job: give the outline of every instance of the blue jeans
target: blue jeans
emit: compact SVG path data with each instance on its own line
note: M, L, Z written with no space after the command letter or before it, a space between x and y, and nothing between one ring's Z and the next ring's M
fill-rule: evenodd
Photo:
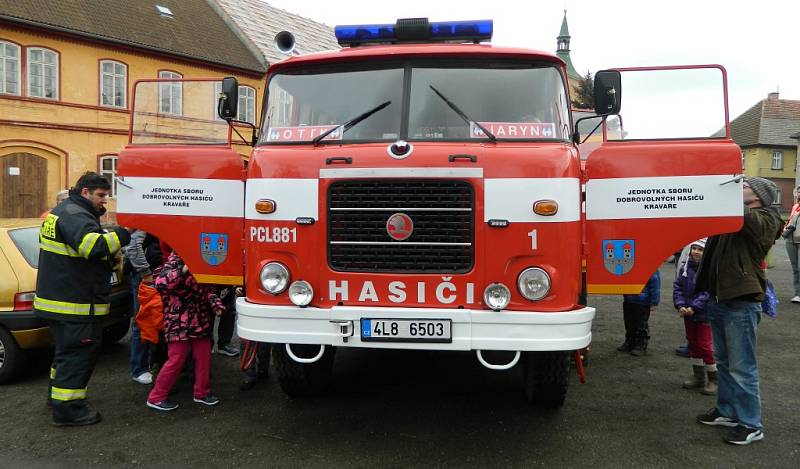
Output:
M790 261L792 269L793 283L793 291L795 296L800 296L800 260L798 256L800 252L798 248L799 244L792 242L792 238L785 241L786 250Z
M751 428L762 429L758 368L756 357L756 333L762 310L761 302L733 301L717 302L712 298L707 305L710 313L715 358L718 369L718 383L717 408L723 416L737 419L739 423Z
M130 363L129 368L131 377L136 377L144 373L149 371L149 344L141 341L140 336L140 332L136 323L135 317L139 310L138 293L142 278L137 272L131 273L131 286L133 297L133 318L131 328L130 351Z

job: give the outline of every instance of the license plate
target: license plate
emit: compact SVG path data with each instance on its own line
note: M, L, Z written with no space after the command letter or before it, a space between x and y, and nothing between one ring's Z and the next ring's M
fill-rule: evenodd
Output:
M451 320L417 319L391 319L377 318L365 319L360 319L361 327L361 341L404 342L423 342L446 343L452 343Z
M117 273L112 271L110 279L110 283L111 285L115 285L119 283L119 279Z

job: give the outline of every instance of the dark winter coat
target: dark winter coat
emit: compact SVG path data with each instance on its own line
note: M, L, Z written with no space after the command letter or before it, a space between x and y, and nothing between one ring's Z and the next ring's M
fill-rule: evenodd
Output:
M762 207L752 209L744 207L744 224L740 231L713 236L709 238L696 278L696 288L701 291L706 291L719 302L734 300L741 300L757 302L763 301L766 282L766 277L762 264L768 252L780 234L783 223L775 209Z
M693 315L686 317L697 322L708 322L709 318L706 306L709 299L709 292L695 290L695 279L697 270L699 263L689 259L680 266L673 287L673 300L676 309L684 307L690 307L695 311Z
M215 292L214 287L198 285L190 272L183 272L184 262L174 251L162 267L156 272L154 283L162 298L164 305L164 334L166 342L174 342L211 336L215 311L224 311L224 307Z
M648 281L641 293L637 295L627 294L629 295L623 295L624 299L624 303L629 303L642 305L655 306L659 305L660 295L660 275L659 271L655 271Z
M40 230L40 251L36 292L34 303L35 314L40 318L81 322L93 322L97 316L108 315L110 308L109 299L111 288L110 283L114 258L119 249L129 243L130 236L127 230L117 227L105 232L101 226L99 218L106 210L96 211L90 201L73 191L68 198L55 207L46 217Z

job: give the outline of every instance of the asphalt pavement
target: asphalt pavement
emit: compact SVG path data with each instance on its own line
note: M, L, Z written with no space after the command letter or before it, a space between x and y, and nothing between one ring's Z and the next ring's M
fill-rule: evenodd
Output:
M573 374L565 406L553 412L532 408L525 402L518 370L492 372L479 365L473 354L394 351L340 350L336 358L334 390L328 397L303 400L287 399L272 376L249 391L239 391L238 359L214 355L212 386L222 402L214 408L192 403L190 379L180 379L172 396L182 407L171 413L158 413L144 406L149 386L132 383L127 373L128 340L106 349L89 386L90 403L103 413L103 423L86 428L56 428L49 426L49 414L45 404L48 362L46 355L17 383L0 387L0 468L50 467L440 467L747 468L800 468L800 407L798 350L800 331L800 305L791 304L791 272L781 239L774 249L774 267L768 272L781 301L777 319L764 318L760 324L758 348L766 439L746 447L729 446L721 441L723 430L695 424L694 416L714 406L714 398L680 388L691 371L688 360L675 355L673 349L683 342L683 325L671 304L673 264L662 264L662 302L651 317L651 341L647 356L637 357L615 351L624 336L620 296L590 296L590 304L598 308L585 385Z

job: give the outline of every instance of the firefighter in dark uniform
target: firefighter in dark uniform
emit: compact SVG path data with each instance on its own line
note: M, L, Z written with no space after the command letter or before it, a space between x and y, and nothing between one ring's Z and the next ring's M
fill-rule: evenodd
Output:
M115 254L130 241L129 231L118 227L106 232L102 229L99 217L105 213L106 198L110 191L110 184L104 177L91 171L81 176L67 198L48 214L40 230L40 254L36 292L34 303L35 314L48 321L55 340L55 352L51 374L51 398L53 423L57 426L93 425L101 420L100 414L86 405L87 385L95 366L101 342L100 318L109 313L110 282Z

